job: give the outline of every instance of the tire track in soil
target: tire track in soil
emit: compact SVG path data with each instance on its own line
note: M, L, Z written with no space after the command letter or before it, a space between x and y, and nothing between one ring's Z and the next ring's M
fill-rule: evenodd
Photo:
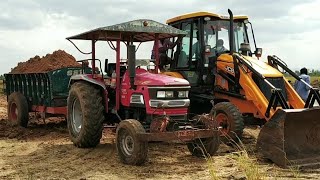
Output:
M0 178L26 178L30 177L37 178L58 178L62 177L67 179L92 178L99 176L108 175L104 178L111 176L114 179L136 179L174 177L178 177L195 174L200 170L205 170L205 160L190 156L184 145L178 145L163 143L150 144L149 155L149 161L144 165L139 167L126 165L122 164L117 158L115 145L113 142L114 135L110 135L110 132L105 132L101 144L95 148L87 149L80 149L73 146L68 138L68 132L61 129L61 124L48 124L46 129L41 124L37 127L34 125L29 128L24 130L25 135L18 136L19 139L7 139L2 137L7 144L3 143L3 148L7 149L7 153L1 154L5 162L7 174L0 174Z

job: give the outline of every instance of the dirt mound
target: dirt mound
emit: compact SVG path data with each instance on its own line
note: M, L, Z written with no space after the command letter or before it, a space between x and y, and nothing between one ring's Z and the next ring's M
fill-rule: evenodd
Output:
M26 134L27 131L26 128L24 128L17 126L10 126L6 120L1 120L0 123L0 138L6 137L12 139L10 138L15 138L19 139L23 138Z
M44 123L42 119L31 120L31 118L29 121L28 128L24 128L20 126L14 126L10 124L9 120L5 119L1 119L0 122L0 140L3 139L9 138L10 139L14 139L23 140L36 138L43 137L49 135L53 133L59 132L60 134L59 136L67 137L68 136L68 132L66 126L67 126L66 121L62 118L57 117L54 117L46 119L46 123Z
M54 51L52 54L48 54L45 56L41 57L37 55L34 57L25 62L19 62L17 66L11 70L13 71L9 72L13 74L26 73L39 73L46 72L57 69L65 67L78 67L82 66L78 63L77 63L75 58L74 57L63 50L56 50L58 51Z

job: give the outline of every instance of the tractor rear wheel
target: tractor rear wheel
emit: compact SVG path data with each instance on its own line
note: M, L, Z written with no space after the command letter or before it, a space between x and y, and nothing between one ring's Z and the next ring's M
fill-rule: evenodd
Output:
M23 127L27 127L28 122L29 118L28 104L27 100L25 96L19 92L14 92L10 94L8 98L8 117L10 124L15 125L19 125Z
M140 133L145 133L145 130L140 122L136 120L132 119L128 119L128 120L121 121L117 128L116 137L116 143L118 155L120 159L124 164L137 165L141 165L147 160L148 144L147 142L139 140L137 135Z
M187 143L187 147L193 156L202 157L209 157L214 155L218 149L220 145L220 138L217 130L211 128L215 128L216 126L214 122L210 122L212 121L210 117L203 116L199 115L201 116L195 116L194 119L195 119L199 118L197 122L197 125L201 125L205 128L207 129L211 129L216 132L214 136L209 138L205 138L197 139L189 143Z
M215 110L215 119L217 122L218 126L222 127L221 132L221 140L225 142L230 142L231 139L237 142L242 138L243 131L244 127L244 121L241 113L237 107L233 104L229 102L220 102L222 103L217 103L214 107L214 111L211 112L211 116Z
M88 83L84 82L75 82L71 87L69 92L68 103L68 116L67 121L69 132L71 139L75 146L82 148L93 147L99 144L102 135L104 116L104 112L103 99L101 95L100 90L96 88Z

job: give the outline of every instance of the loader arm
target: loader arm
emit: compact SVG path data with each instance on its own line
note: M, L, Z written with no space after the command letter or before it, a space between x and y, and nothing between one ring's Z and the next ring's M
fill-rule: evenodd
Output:
M320 148L319 141L320 128L318 120L320 113L320 108L316 107L304 108L304 103L289 83L283 78L285 85L285 90L287 94L287 102L285 99L281 90L269 82L266 77L258 72L241 56L237 54L233 54L233 58L237 59L238 63L240 77L239 82L245 93L247 99L252 101L261 114L265 112L265 119L267 120L260 132L257 141L257 149L278 165L283 167L296 166L303 168L319 167L320 163L319 162L320 157L318 155ZM265 98L260 89L253 80L252 75L253 73L271 87L272 93L270 99ZM309 95L308 99L312 104L318 97L319 91L315 91L312 96ZM278 108L278 102L282 106Z
M255 117L267 120L268 121L273 115L277 109L279 103L283 109L289 109L289 106L282 94L280 87L276 87L271 83L260 73L251 65L249 61L248 61L238 54L235 53L231 56L226 54L218 58L218 62L217 67L219 71L223 71L226 66L230 66L235 71L231 73L234 77L234 84L239 85L234 87L236 94L238 91L239 95L244 95L244 99L236 98L225 97L221 94L227 94L222 91L218 92L216 90L215 96L222 99L227 98L231 102L235 104L243 113L253 113ZM266 96L255 81L253 76L257 77L266 84L270 90L270 97ZM295 93L288 98L295 99L291 97L295 95ZM229 73L225 71L219 74ZM249 109L247 106L251 104ZM269 65L263 64L267 66ZM281 76L278 78L282 78ZM239 87L239 89L235 88Z
M274 55L272 56L268 56L268 64L276 68L279 66L284 70L287 72L297 80L302 82L311 89L310 90L306 103L305 102L304 106L301 106L301 104L297 105L298 106L294 108L310 108L314 106L315 101L317 101L318 104L320 104L320 98L319 89L317 88L312 87L311 85L306 82L300 77L285 65L283 61L278 57ZM292 90L295 92L291 86L287 88L291 91ZM296 105L294 102L293 105Z

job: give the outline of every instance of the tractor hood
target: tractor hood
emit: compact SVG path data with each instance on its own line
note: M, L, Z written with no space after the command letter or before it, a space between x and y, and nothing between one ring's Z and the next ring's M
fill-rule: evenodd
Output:
M167 75L151 73L143 69L136 69L135 84L135 85L140 86L138 85L151 86L188 86L190 85L188 81L184 79L172 77ZM127 78L129 79L127 71L125 74L125 78Z
M189 86L189 82L187 80L179 78L177 78L161 74L156 74L150 73L146 71L138 71L138 68L136 72L135 84L138 85L158 86L179 86L183 85L185 86ZM142 70L144 69L139 69Z

